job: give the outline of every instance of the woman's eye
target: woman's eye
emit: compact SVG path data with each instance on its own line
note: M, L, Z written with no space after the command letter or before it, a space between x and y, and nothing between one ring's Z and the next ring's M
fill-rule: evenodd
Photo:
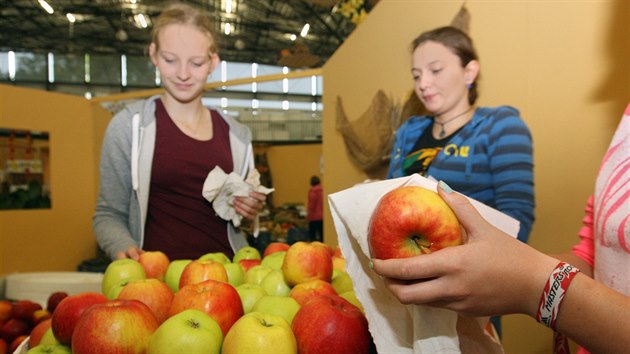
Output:
M441 69L435 69L431 70L432 74L436 75L437 74L441 72L443 70Z

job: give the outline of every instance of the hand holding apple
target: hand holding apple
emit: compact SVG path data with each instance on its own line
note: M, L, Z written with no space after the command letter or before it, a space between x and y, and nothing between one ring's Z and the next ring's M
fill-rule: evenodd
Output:
M446 247L462 244L462 233L460 225L454 213L442 198L436 192L417 186L404 186L390 191L381 198L372 214L368 230L368 240L371 256L378 259L402 258L431 253Z

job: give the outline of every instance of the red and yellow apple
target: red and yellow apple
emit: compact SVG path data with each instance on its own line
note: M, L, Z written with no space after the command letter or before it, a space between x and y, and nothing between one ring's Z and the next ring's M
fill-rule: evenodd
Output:
M299 352L306 354L329 354L332 348L339 353L368 353L371 342L371 336L368 329L368 322L364 314L355 306L351 304L346 300L337 295L325 295L314 298L301 307L293 319L292 328L296 338Z
M236 320L243 315L243 308L239 294L233 286L226 282L209 279L200 283L196 283L183 286L174 296L169 313L172 316L187 309L197 309L206 313L218 323L224 336Z
M371 256L378 259L402 258L431 253L446 247L462 244L462 234L460 225L454 213L446 203L436 192L417 186L405 186L388 191L379 201L371 216L368 231L368 240Z
M83 292L67 296L61 301L55 310L52 317L51 327L55 337L61 344L70 345L73 333L77 323L84 311L94 305L107 302L108 300L103 294L92 292Z
M33 327L30 333L29 345L31 348L37 346L40 342L44 334L51 326L52 319L49 318L42 321Z
M333 267L331 254L326 247L322 246L323 244L303 242L302 241L292 244L285 254L282 267L286 282L291 286L308 281L317 279L329 282L331 281Z
M13 302L12 302L8 300L0 300L0 321L5 321L12 317L11 316L11 315L13 307Z
M313 298L323 295L335 295L337 294L331 284L322 280L317 279L301 283L293 287L289 293L289 296L295 299L300 305L304 305Z
M160 251L146 251L141 253L138 259L138 261L142 266L145 272L146 278L155 278L160 280L164 280L164 277L170 261L168 257L164 252Z
M212 260L206 259L208 260L194 260L185 266L180 277L179 287L180 289L184 286L191 284L199 283L209 279L226 282L228 282L228 278L227 273L223 264Z
M238 264L243 268L244 272L246 272L253 267L261 264L261 259L243 259L235 263Z
M77 323L72 337L71 346L73 354L94 353L145 353L151 336L159 325L152 312L144 303L136 300L112 300L105 303L93 305L82 314Z
M40 304L30 300L20 300L13 303L13 308L11 314L12 318L28 322L28 323L32 323L34 317L34 313L38 310L42 310L42 306Z
M149 307L156 318L159 325L168 318L171 304L174 296L173 292L166 283L156 278L149 278L147 279L141 279L133 280L126 284L118 295L117 299L130 300L134 299L142 302Z
M263 259L269 255L274 253L276 252L287 251L290 246L289 244L282 242L271 242L266 246L264 251L263 254Z

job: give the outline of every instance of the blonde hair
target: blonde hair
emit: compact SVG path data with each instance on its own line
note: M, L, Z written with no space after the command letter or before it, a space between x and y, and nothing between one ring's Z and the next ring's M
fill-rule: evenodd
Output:
M156 51L159 47L158 36L160 31L165 27L172 24L176 24L191 25L207 35L210 43L209 56L218 53L218 45L213 24L209 17L200 9L184 3L173 3L166 8L158 17L153 27L151 36L152 41L155 45Z

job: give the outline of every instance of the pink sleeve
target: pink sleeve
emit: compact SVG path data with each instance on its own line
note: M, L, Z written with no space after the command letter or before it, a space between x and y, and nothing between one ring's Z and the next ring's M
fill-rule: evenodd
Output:
M578 234L581 241L572 248L572 252L575 256L579 257L593 267L594 263L594 246L593 223L593 196L591 195L588 200L585 210L585 215L582 220L583 225Z

